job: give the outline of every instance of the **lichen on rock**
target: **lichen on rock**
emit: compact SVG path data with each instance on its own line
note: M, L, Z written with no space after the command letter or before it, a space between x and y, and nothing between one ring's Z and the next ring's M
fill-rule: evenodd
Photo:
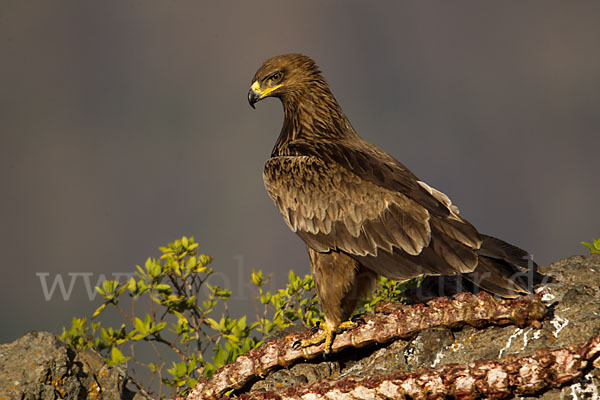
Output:
M128 390L125 386L126 379L124 371L107 366L101 356L89 350L77 353L68 348L54 334L47 332L32 332L10 343L0 345L0 399L54 400L59 399L71 400L86 399L121 400L137 400L136 394Z

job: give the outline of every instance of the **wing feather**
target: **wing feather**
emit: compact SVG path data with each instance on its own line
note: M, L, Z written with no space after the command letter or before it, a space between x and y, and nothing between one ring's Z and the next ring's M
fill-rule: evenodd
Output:
M266 188L291 230L295 232L316 252L340 251L354 257L373 271L395 279L403 279L423 273L433 274L471 273L477 265L478 259L476 251L481 245L481 238L476 229L460 216L457 209L443 193L415 180L415 187L446 211L441 211L431 203L422 204L404 193L383 187L370 180L366 180L341 165L312 156L279 156L270 158L265 167L264 178ZM369 165L363 165L361 169L367 169ZM379 179L387 179L384 174Z
M340 250L351 254L376 256L380 248L390 252L394 246L414 256L430 243L431 229L429 223L429 212L414 201L400 193L394 193L362 179L346 169L335 164L327 165L317 158L305 156L271 158L265 168L264 178L268 193L274 200L289 227L304 238L308 235L317 235L321 243L320 248L327 246L329 250Z

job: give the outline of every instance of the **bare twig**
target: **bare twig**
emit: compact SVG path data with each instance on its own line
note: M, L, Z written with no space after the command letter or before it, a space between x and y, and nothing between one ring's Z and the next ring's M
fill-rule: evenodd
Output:
M134 319L123 310L117 303L113 302L110 303L118 310L121 315L133 325L135 325Z
M151 336L144 338L144 340L150 341L154 341L165 344L169 347L184 360L187 358L186 354L179 349L175 344L168 341L163 338L160 334L156 333Z
M131 377L128 377L128 382L132 383L146 399L153 399L150 395L138 381Z

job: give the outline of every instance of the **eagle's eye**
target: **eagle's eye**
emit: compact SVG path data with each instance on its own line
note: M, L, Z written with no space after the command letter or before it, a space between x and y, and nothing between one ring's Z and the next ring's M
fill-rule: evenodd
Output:
M280 81L283 76L282 72L278 71L270 75L268 79L270 81L273 83L276 83Z

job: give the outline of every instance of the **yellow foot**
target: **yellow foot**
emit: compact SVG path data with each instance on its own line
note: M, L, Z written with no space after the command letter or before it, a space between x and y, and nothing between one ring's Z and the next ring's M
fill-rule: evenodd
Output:
M365 321L360 318L354 318L350 321L346 321L336 326L327 323L321 324L317 323L317 325L310 330L309 334L313 334L320 330L321 332L304 340L299 340L293 343L292 347L295 349L308 347L318 345L325 342L324 349L324 354L329 354L331 351L333 341L335 334L355 327L360 323Z

